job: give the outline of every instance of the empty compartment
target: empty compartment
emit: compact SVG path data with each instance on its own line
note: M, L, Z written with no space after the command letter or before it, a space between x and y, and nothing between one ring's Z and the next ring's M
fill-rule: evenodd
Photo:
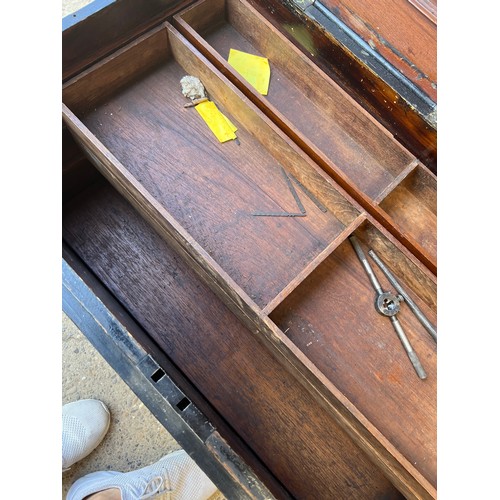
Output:
M399 145L359 106L282 35L262 16L244 0L202 0L178 14L175 19L183 33L195 43L236 81L251 87L227 64L230 48L269 58L271 68L271 79L267 96L261 96L251 89L255 97L264 101L285 128L310 153L316 155L331 172L342 177L373 200L396 184L398 177L415 159ZM289 32L292 36L308 36L303 27L290 25Z
M436 176L426 169L423 165L419 164L379 205L382 209L389 214L402 231L412 235L419 244L426 249L435 261L437 260L437 181Z
M350 241L346 239L304 282L271 313L271 318L293 342L311 361L373 424L415 467L431 484L436 485L436 343L404 302L397 316L403 329L427 374L427 379L421 380L416 373L389 318L379 313L375 307L376 293ZM436 282L412 262L383 234L369 222L364 222L355 233L384 291L395 291L367 252L372 248L395 276L405 291L432 323L436 325Z
M150 32L69 82L64 88L63 99L69 109L64 116L68 125L92 158L104 166L109 178L131 199L145 205L145 211L158 206L172 219L171 225L181 227L184 248L190 248L190 237L262 308L325 250L360 214L336 189L334 183L254 107L172 28L164 25ZM199 77L219 109L236 125L240 145L233 141L220 144L195 109L183 107L189 100L182 95L180 81L187 74ZM299 212L298 206L283 174L284 169L302 198L306 217L254 216L256 212L274 213ZM326 211L322 211L299 187L292 176L323 200ZM115 171L123 172L117 181Z

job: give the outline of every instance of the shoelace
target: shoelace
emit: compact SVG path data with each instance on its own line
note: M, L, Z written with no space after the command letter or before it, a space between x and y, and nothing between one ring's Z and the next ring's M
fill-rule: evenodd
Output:
M156 476L149 481L146 486L143 494L140 498L140 500L145 500L149 498L152 498L159 493L162 486L164 482L164 478L160 476ZM166 490L160 493L168 493L168 498L170 498L170 493L172 493L171 489ZM155 487L155 483L157 483L156 485Z

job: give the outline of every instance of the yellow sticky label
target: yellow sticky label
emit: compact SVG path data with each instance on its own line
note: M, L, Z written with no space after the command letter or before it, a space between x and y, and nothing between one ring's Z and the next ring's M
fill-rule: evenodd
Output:
M225 115L219 111L219 110L213 101L205 101L195 106L196 109L210 129L221 143L236 139L235 133L237 129Z
M262 57L239 51L231 48L228 59L228 63L255 88L260 93L263 95L267 95L270 81L270 66L267 58Z

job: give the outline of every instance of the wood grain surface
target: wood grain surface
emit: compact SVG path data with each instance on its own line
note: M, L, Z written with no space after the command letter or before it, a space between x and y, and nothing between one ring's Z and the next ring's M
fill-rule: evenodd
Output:
M330 212L324 214L309 201L303 200L309 215L303 218L253 217L253 212L298 212L296 204L282 176L279 163L237 122L240 146L233 142L220 144L208 128L196 111L182 108L186 101L180 91L179 82L186 72L176 63L170 63L159 69L125 91L111 99L102 107L84 117L84 122L95 135L128 169L131 173L182 225L258 304L265 305L342 230L343 226ZM221 108L229 118L235 120L226 110Z
M296 498L325 498L393 499L402 497L310 395L269 353L254 334L244 327L185 263L124 199L108 186L92 189L64 211L63 234L65 239L189 378L227 420Z
M436 247L426 243L435 239L436 216L431 211L411 210L411 216L400 215L399 210L384 211L376 205L390 194L412 170L423 167L372 118L327 76L285 38L262 16L246 2L241 0L228 0L212 5L210 17L206 17L207 1L202 0L174 17L177 26L224 74L246 92L264 113L268 113L289 135L298 144L355 199L390 230L398 230L403 237L402 241L435 272L437 263ZM226 62L230 48L268 57L272 68L269 92L267 96L261 96ZM418 189L410 193L416 204L423 195ZM412 217L418 217L416 225L411 223ZM218 8L219 14L217 21L214 13Z
M317 150L340 169L362 191L373 198L386 188L413 158L391 139L357 106L332 82L324 77L299 51L293 49L289 43L274 30L246 3L231 0L220 6L218 22L210 25L210 31L197 43L198 47L205 41L205 50L211 48L212 57L218 54L219 68L237 78L237 73L225 64L231 48L266 57L270 60L272 70L269 92L263 99L274 108L275 114L292 129L297 131L303 140L310 141L311 147ZM181 20L188 17L194 29L203 32L208 30L203 9L206 2L201 2L186 10L188 16L183 12L175 18Z
M436 345L408 308L403 303L398 317L414 349L417 353L428 375L425 381L419 380L388 318L379 314L374 307L375 292L349 241L345 241L273 314L272 318L293 341L339 388L403 453L436 486ZM409 295L419 304L428 318L435 324L437 314L407 285ZM385 291L392 289L372 260L372 265ZM356 233L362 239L364 231L361 227ZM363 243L367 255L369 247Z
M407 496L428 498L435 496L434 488L415 466L304 353L269 320L259 309L275 297L313 261L329 246L332 252L340 241L330 245L339 235L345 240L347 224L357 225L358 209L336 189L333 182L278 131L228 83L214 73L197 53L170 30L162 38L160 29L150 35L160 43L166 43L171 35L173 60L150 66L146 73L134 74L137 66L120 55L122 63L118 64L128 85L105 97L79 119L67 107L63 107L64 119L92 160L118 191L122 193L240 319L255 332L280 364L296 378L314 399ZM186 72L200 71L211 96L238 128L241 145L232 142L220 145L193 110L182 108L185 101L180 92L179 80ZM284 166L325 202L329 210L325 213L309 202L307 218L255 221L251 214L258 202L284 209L294 200L288 190L288 201L283 198L284 183L276 161L294 161ZM103 67L112 62L113 57L81 77L93 82L92 78L107 74ZM130 46L131 53L140 58L137 41ZM67 85L66 90L82 83L77 79Z

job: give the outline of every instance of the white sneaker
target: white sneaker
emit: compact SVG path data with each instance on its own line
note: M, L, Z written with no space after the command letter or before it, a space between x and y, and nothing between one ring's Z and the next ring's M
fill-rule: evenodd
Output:
M62 408L62 466L63 472L67 470L75 463L90 454L98 445L101 442L109 427L110 421L110 414L106 406L101 401L93 399L86 399L66 404Z
M183 449L165 456L152 465L126 473L103 471L91 473L79 479L73 484L68 492L66 500L81 500L91 494L111 488L119 488L122 500L130 500L151 499L160 497L172 500L206 500L217 491L216 487Z

